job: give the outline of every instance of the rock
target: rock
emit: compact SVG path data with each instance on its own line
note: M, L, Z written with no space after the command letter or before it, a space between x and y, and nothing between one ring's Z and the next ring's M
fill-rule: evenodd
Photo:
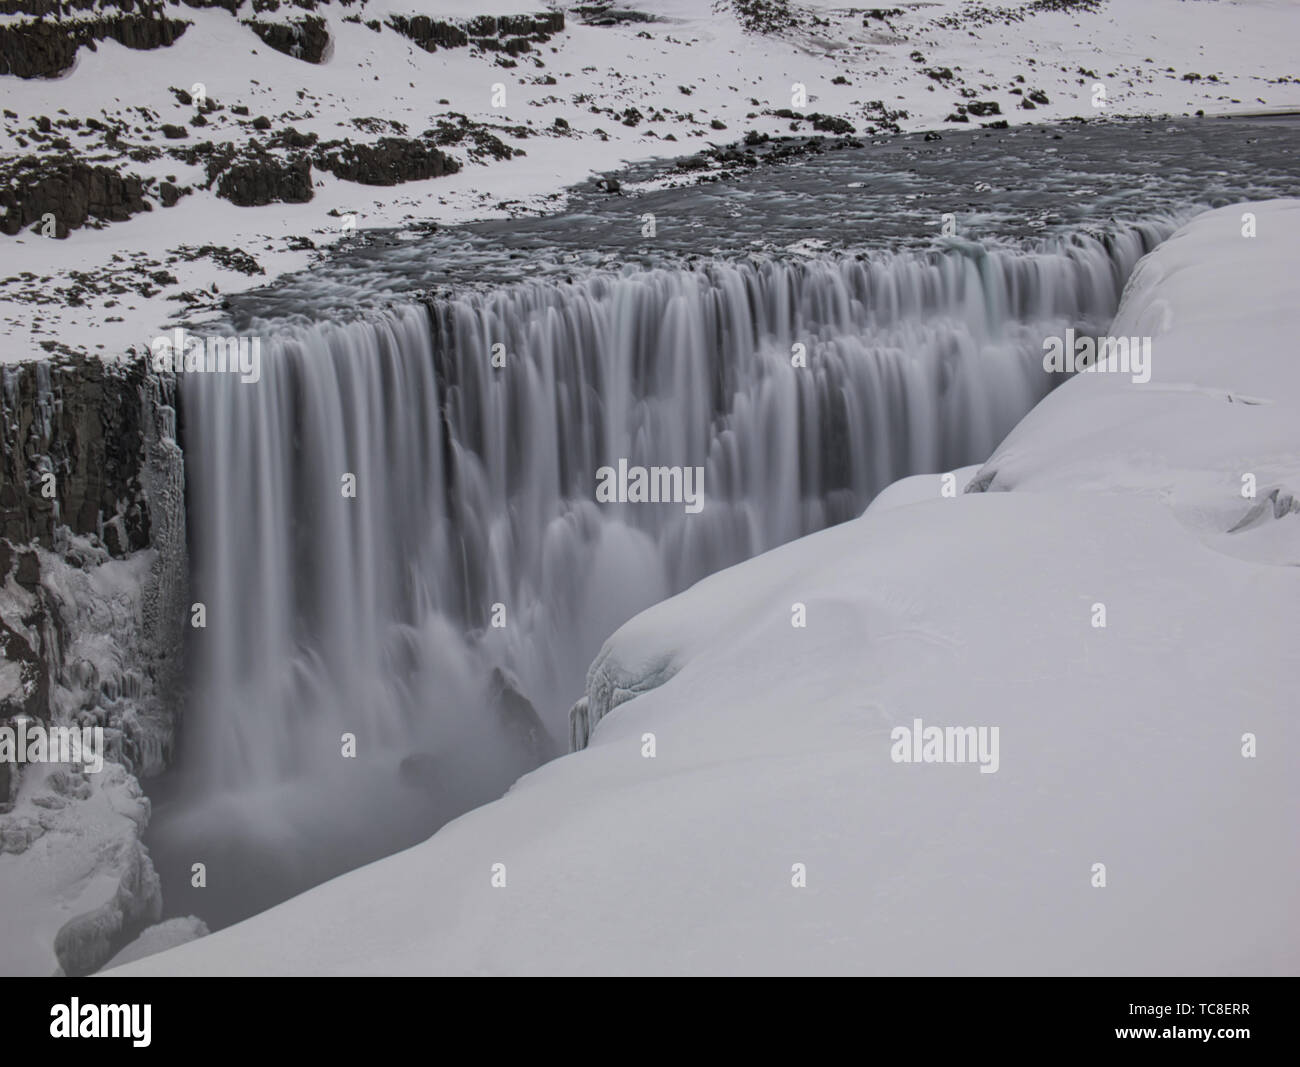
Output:
M291 127L287 127L268 139L267 148L292 148L297 149L313 147L319 140L318 135L314 133L303 133Z
M21 585L30 590L34 590L39 587L40 577L39 558L35 551L25 551L18 554L18 565L14 579Z
M557 753L555 745L532 704L519 690L516 682L499 668L494 667L489 686L489 698L497 720L506 734L517 757L521 759L526 770L554 757Z
M284 23L269 22L252 19L243 20L243 24L248 27L266 44L277 51L313 64L321 63L329 49L330 39L324 20L320 16L310 15Z
M349 142L331 142L319 145L313 159L320 169L329 171L341 179L368 185L388 186L414 180L421 180L458 172L460 164L435 147L420 140L392 137L385 137L372 144L353 144Z
M0 24L0 75L11 74L24 78L55 77L72 67L79 48L83 45L93 48L98 40L113 39L131 49L146 50L170 45L184 33L190 23L151 14L117 14L88 19L47 19Z
M0 665L7 667L0 679L0 725L13 726L12 719L20 715L41 721L49 719L49 670L42 657L39 640L34 648L24 633L0 619ZM0 788L0 803L8 800L7 772L6 781ZM0 765L7 769L9 765L6 761ZM45 621L43 611L38 621Z
M80 357L60 362L15 364L8 372L10 385L0 394L0 535L16 545L36 542L49 549L54 546L54 503L58 504L59 521L78 534L98 537L103 520L123 515L124 553L146 547L150 541L150 510L140 481L145 449L142 394L147 369L140 363ZM19 552L17 581L33 589L39 582L39 565L34 551ZM43 497L41 472L54 473L54 499Z
M440 765L436 756L430 753L415 753L404 758L400 761L398 769L399 778L404 784L433 793L439 792Z
M468 20L449 21L433 19L423 15L412 16L390 15L387 21L389 28L406 37L428 52L435 52L440 48L466 47L471 44L483 49L515 55L531 50L531 46L549 41L552 34L564 31L565 21L563 12L550 12L531 16L526 15L497 17L483 16Z
M0 762L0 848L7 856L3 907L10 918L30 925L0 932L0 958L30 973L88 974L121 947L122 940L159 916L158 881L140 839L150 811L137 777L162 772L171 756L175 713L181 708L181 633L187 607L183 469L175 439L175 382L149 373L143 360L74 359L17 364L7 370L0 406L0 723L20 713L48 726L102 726L106 747L102 772L88 775L67 767L28 768ZM56 501L32 495L27 475L35 469L57 473Z
M239 206L258 206L276 202L301 203L310 201L314 194L311 177L311 164L306 157L281 161L272 156L249 158L224 170L218 180L216 194Z
M64 237L71 231L87 224L89 220L124 221L134 214L152 210L144 195L145 182L135 175L122 174L106 166L89 164L68 156L39 158L30 155L4 167L8 180L0 190L0 204L6 211L0 222L0 231L13 236L26 226L44 226L48 215L53 215L53 236Z

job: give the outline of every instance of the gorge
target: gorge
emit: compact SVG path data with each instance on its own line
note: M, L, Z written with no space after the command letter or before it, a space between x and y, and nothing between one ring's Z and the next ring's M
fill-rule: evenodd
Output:
M1098 217L1062 218L1041 232L925 239L926 210L884 220L878 209L909 179L930 204L945 196L903 159L837 234L827 233L823 199L791 204L765 175L752 178L751 216L738 223L708 206L713 190L656 193L658 218L696 217L705 235L669 239L661 261L567 263L563 252L611 208L579 205L567 239L555 221L444 231L424 241L373 245L233 302L221 327L260 342L259 376L159 372L143 356L107 371L35 363L4 369L6 474L3 623L55 683L52 694L20 697L39 720L105 725L124 794L142 779L149 801L122 841L117 891L60 941L59 966L69 973L93 970L159 916L197 916L213 929L249 916L329 878L423 840L449 820L504 793L519 776L588 739L601 713L586 706L588 670L606 638L636 613L733 564L860 515L883 488L907 476L979 464L1062 378L1043 369L1044 338L1105 333L1137 263L1199 209L1250 194L1295 191L1295 158L1280 135L1267 143L1260 168L1234 186L1214 169L1222 156L1239 150L1245 126L1202 131L1209 149L1122 201L1098 201ZM629 465L703 470L704 507L601 502L598 471L622 457ZM847 175L869 173L866 149L805 166L805 187L841 200ZM1 816L6 851L18 859L51 833L39 813L22 805ZM85 602L89 622L56 592L90 573L114 578ZM90 446L112 419L130 422L126 455L102 456ZM749 252L715 243L738 226L786 243ZM34 480L48 468L59 474L56 508L44 506ZM55 782L68 815L97 794ZM1199 165L1213 172L1214 195L1195 201ZM832 246L790 251L788 245L825 233ZM543 227L556 249L548 258L535 247ZM202 862L208 881L192 886L191 866ZM538 273L510 265L518 250ZM1043 150L1003 143L1009 155Z

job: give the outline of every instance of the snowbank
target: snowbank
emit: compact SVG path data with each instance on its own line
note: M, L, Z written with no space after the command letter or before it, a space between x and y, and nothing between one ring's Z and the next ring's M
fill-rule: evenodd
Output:
M1300 318L1287 268L1300 233L1300 201L1253 205L1259 236L1241 237L1241 207L1206 213L1150 257L1130 286L1115 327L1156 334L1151 382L1105 373L1080 374L1041 405L998 450L967 492L945 497L940 476L892 491L862 517L724 571L635 618L611 637L592 671L589 702L621 688L642 689L600 721L587 749L526 775L505 798L462 817L422 845L349 874L230 929L113 972L120 974L684 973L759 972L1174 974L1294 973L1300 964L1300 860L1294 839L1297 651L1294 632L1300 517L1263 512L1245 526L1237 472L1254 470L1262 487L1296 484L1298 371L1290 355ZM1001 753L996 774L967 763L894 763L891 730L924 725L998 727Z
M188 916L168 920L149 927L108 962L108 967L121 966L191 941L208 934L208 926L195 916Z

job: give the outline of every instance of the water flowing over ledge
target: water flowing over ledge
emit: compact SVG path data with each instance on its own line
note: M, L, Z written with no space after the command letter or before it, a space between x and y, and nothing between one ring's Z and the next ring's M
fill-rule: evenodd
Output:
M944 253L712 264L700 269L597 274L571 285L536 282L397 309L346 324L321 323L289 329L266 344L260 382L242 385L236 375L189 375L182 386L194 597L206 606L207 626L190 641L195 686L183 752L190 801L211 798L227 829L264 814L250 790L297 796L328 842L341 832L331 804L372 829L367 845L326 846L369 859L375 823L418 808L408 832L417 840L441 821L495 796L570 740L566 714L603 639L631 615L716 570L855 515L893 479L982 460L1055 382L1042 368L1042 338L1070 327L1104 331L1135 263L1173 229L1170 223L1135 224L1024 253L962 245ZM704 511L692 515L678 504L596 504L596 471L623 458L632 464L703 467ZM340 760L340 738L354 733L360 759ZM279 798L276 817L292 820L299 805ZM347 474L356 476L355 500L341 488Z

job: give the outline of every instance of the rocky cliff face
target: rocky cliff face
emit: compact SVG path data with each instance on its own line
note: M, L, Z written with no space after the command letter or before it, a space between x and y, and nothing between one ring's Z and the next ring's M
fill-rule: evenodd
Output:
M0 726L14 726L20 716L44 726L100 727L105 740L105 769L94 775L73 766L0 762L0 878L5 886L2 929L35 929L48 944L48 960L6 945L1 953L9 968L78 974L96 969L161 911L157 878L140 839L150 811L138 780L163 771L170 758L181 689L181 665L186 583L183 465L176 437L174 382L151 374L142 364L79 358L4 367L0 391Z
M97 42L112 39L131 49L144 50L169 46L184 33L190 23L166 16L162 4L116 0L99 3L100 10L86 9L64 13L40 10L57 6L38 0L11 5L20 14L32 14L34 18L0 24L0 74L11 74L23 78L56 77L67 71L75 61L80 47L95 49Z
M34 541L53 549L55 529L62 524L77 534L97 538L111 557L121 557L150 544L150 513L141 478L145 453L143 402L146 375L143 365L76 357L6 366L0 374L0 419L3 423L0 441L0 536L17 545Z
M5 186L0 192L0 232L12 236L33 225L47 236L60 238L94 220L99 223L127 220L134 214L153 210L146 195L151 193L150 183L132 174L121 174L109 167L89 164L69 154L62 158L39 159L33 155L8 163Z

